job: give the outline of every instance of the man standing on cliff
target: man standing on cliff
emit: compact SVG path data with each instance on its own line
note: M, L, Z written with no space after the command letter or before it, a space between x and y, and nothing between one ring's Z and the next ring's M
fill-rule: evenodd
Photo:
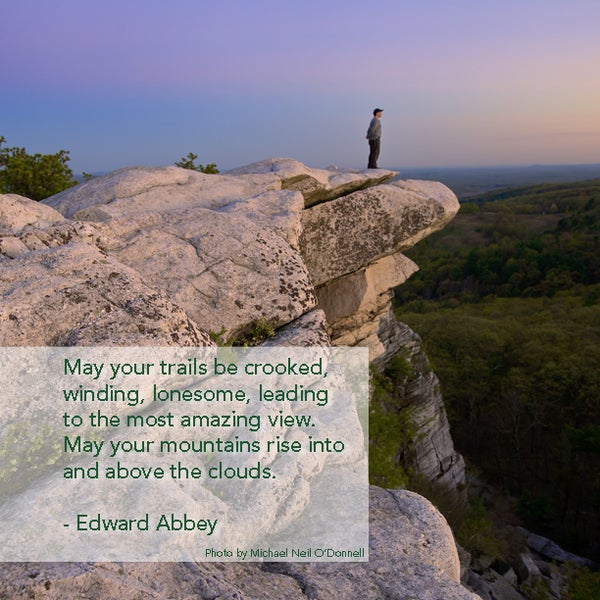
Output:
M373 110L373 117L371 121L367 132L366 137L368 139L370 150L368 161L368 169L377 169L377 162L380 152L380 145L382 130L380 119L382 115L383 109L377 108Z

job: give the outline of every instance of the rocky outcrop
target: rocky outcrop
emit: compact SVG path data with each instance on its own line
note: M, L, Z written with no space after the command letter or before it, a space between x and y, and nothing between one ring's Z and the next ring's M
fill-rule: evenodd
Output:
M211 345L211 337L231 338L255 321L267 322L279 330L270 345L357 344L370 346L372 360L383 361L401 347L417 343L394 320L390 307L391 290L417 268L401 252L450 220L459 207L453 194L439 183L392 181L393 172L316 170L289 159L273 159L221 175L206 175L173 167L124 169L68 190L40 204L16 196L0 196L0 337L4 345ZM456 549L445 521L428 502L409 492L373 489L371 494L371 561L365 564L100 565L2 565L0 596L60 598L83 588L102 598L236 597L241 598L473 598L460 584ZM431 428L430 421L443 422L443 411L435 399L431 414L424 409L422 431L433 440L430 448L422 447L422 468L434 476L451 478L449 465L460 464L442 432ZM412 401L436 388L424 369L422 393L414 390Z
M208 324L209 330L231 336L253 319L265 319L279 327L294 320L318 304L326 313L333 342L340 345L369 345L372 360L385 360L400 348L390 343L394 336L390 309L391 291L417 269L401 252L435 230L442 228L458 210L457 198L446 186L433 182L391 180L395 173L387 171L334 171L311 169L292 159L270 159L215 176L171 167L125 169L70 189L45 201L66 216L97 225L102 231L100 244L114 257L141 273L149 283L165 290L197 323Z
M398 253L377 260L369 266L354 273L340 277L320 287L316 291L320 306L326 311L329 319L331 336L335 344L352 346L361 345L368 346L372 362L383 364L401 349L401 341L398 337L396 326L397 322L391 307L394 287L403 283L413 273L417 270L417 266L407 257Z

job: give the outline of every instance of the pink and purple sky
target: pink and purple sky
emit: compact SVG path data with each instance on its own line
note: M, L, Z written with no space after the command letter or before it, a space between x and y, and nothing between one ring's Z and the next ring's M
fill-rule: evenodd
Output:
M365 167L368 149L364 136L374 107L384 107L381 168L576 163L600 163L600 2L596 0L382 0L375 3L353 0L169 0L0 0L0 131L9 146L25 146L29 152L70 151L73 171L106 171L126 166L171 164L192 150L202 163L215 162L223 170L272 156L291 156L311 166Z

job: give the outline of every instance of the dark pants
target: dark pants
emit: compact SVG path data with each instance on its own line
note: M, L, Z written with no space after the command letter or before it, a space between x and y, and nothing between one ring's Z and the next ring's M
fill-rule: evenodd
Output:
M379 157L380 151L380 137L375 139L370 139L369 142L370 151L368 161L368 168L377 169L377 161Z

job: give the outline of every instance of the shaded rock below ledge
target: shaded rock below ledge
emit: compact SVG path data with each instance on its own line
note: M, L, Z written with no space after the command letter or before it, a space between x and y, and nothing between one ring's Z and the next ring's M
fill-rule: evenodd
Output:
M412 441L406 448L398 450L403 452L402 462L409 466L426 481L441 486L442 490L455 492L458 497L465 498L465 463L463 457L455 450L452 438L438 378L432 369L428 358L423 349L420 337L405 324L395 322L395 335L393 345L402 349L402 355L411 367L412 373L406 380L401 390L401 399L397 410L407 410L415 431Z

